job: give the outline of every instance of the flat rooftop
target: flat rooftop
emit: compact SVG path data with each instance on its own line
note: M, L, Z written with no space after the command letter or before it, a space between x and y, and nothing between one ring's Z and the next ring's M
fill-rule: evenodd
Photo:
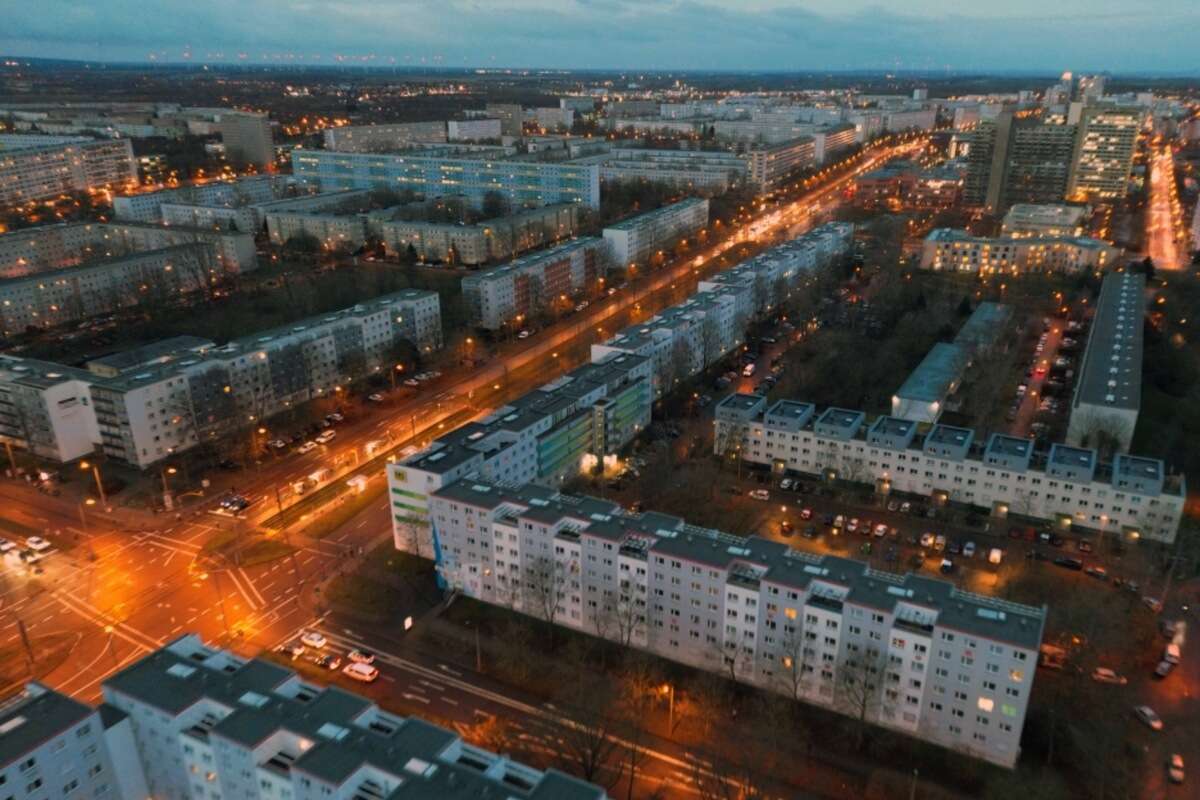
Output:
M933 346L920 363L909 375L897 391L896 396L904 400L911 400L930 403L943 401L949 393L953 384L960 379L968 357L961 345L939 342Z
M1143 320L1145 312L1145 281L1142 275L1123 271L1109 273L1104 279L1090 331L1073 402L1074 407L1083 404L1136 411L1140 406L1143 347Z

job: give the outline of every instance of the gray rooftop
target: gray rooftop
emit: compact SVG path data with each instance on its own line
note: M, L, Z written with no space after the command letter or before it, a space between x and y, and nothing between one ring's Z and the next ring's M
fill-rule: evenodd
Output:
M933 346L920 363L909 375L897 391L896 396L902 399L930 403L944 401L955 383L960 379L968 357L961 345L939 342Z
M1084 404L1121 409L1137 410L1140 406L1143 341L1143 319L1145 311L1145 281L1142 275L1122 271L1108 274L1104 280L1092 323L1073 401L1074 406Z
M652 222L661 217L668 216L680 210L708 203L704 198L690 197L648 212L630 217L606 227L605 230L630 230L647 223Z
M46 744L49 740L73 727L93 714L93 709L68 697L36 683L31 683L18 693L0 701L0 772L30 752Z

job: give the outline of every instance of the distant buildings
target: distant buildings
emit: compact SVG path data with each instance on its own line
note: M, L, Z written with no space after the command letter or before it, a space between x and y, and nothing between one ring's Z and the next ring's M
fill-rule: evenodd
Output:
M254 232L256 222L261 222L250 210L254 205L271 202L280 198L287 181L278 177L266 175L240 178L234 181L217 181L205 184L131 194L113 197L114 218L122 221L152 223L166 221L172 224L183 224L184 219L194 219L193 225L201 227L216 225L227 227L231 221L239 231Z
M953 207L960 198L963 185L963 176L959 167L948 165L924 170L909 161L889 164L861 175L855 181L853 202L857 206L864 208L895 206L919 209L940 209Z
M1112 464L1102 464L1096 450L1054 443L1048 453L1036 450L1033 440L994 433L985 442L969 429L937 424L926 431L915 421L880 415L871 423L863 411L830 408L820 413L812 403L784 400L768 406L766 398L756 395L732 395L717 405L714 452L721 457L735 455L748 462L817 477L873 485L879 493L901 493L926 498L933 504L962 503L1002 518L1010 514L1050 522L1060 528L1079 527L1172 543L1177 534L1187 493L1182 477L1168 475L1161 460L1118 454Z
M609 258L605 241L598 237L583 237L540 251L528 254L511 262L462 278L462 289L471 324L491 330L499 330L507 324L519 325L532 315L566 303L590 286L598 286L607 269Z
M1000 236L1015 238L1076 238L1084 235L1089 216L1089 209L1085 206L1074 206L1055 204L1042 205L1028 204L1014 204L1004 216Z
M515 488L496 480L470 477L431 491L428 515L434 532L439 572L448 584L466 596L755 686L828 709L1009 768L1016 764L1047 611L960 590L947 580L882 572L850 559L814 555L771 540L731 535L658 512L630 513L612 501L567 495L534 484ZM536 598L550 596L552 608Z
M997 238L971 236L965 231L954 229L935 229L924 240L920 265L922 269L985 274L1004 274L1017 275L1029 272L1052 272L1075 274L1088 270L1100 272L1115 264L1121 250L1102 241L1084 237L1049 237L1045 238L1004 236Z
M246 427L290 407L334 393L339 385L390 366L402 338L425 351L441 346L440 304L437 293L409 290L237 339L221 346L197 337L179 337L90 362L86 370L32 359L0 356L0 440L26 449L47 460L66 462L89 454L99 446L106 456L142 469L210 439Z
M447 141L446 121L419 122L349 126L327 128L323 133L325 149L331 151L377 153L402 149L414 143L438 143Z
M1071 199L1110 201L1123 198L1127 192L1137 139L1146 116L1145 109L1090 105L1079 112L1078 136L1072 174L1067 193ZM1092 83L1085 89L1081 84L1081 91L1086 93L1094 90L1098 84ZM1103 77L1097 79L1102 91Z
M543 206L468 225L389 219L386 211L367 215L367 232L378 237L390 256L400 256L411 247L419 259L473 266L512 257L525 251L575 236L580 220L581 205L574 203Z
M621 267L636 263L644 265L658 250L669 250L682 239L689 238L708 225L709 201L702 198L687 198L658 209L630 217L604 229L603 238L608 243L614 264Z
M129 140L96 140L84 138L34 135L0 134L0 205L12 205L55 197L65 193L90 191L105 188L116 188L138 183L137 167Z
M502 133L502 125L501 120L492 118L483 118L481 119L451 120L446 123L446 137L448 141L464 141L499 140Z
M1109 273L1104 279L1091 326L1072 401L1067 437L1069 444L1126 452L1130 447L1140 408L1145 302L1145 277L1139 274L1124 271Z
M662 182L685 191L706 194L719 194L743 182L748 174L747 160L732 153L718 151L672 150L629 148L614 148L607 152L578 158L573 163L596 166L601 181L649 181Z
M444 151L428 148L413 153L391 154L356 153L315 150L294 150L292 155L294 174L304 180L317 182L323 191L385 187L398 190L409 189L428 198L462 195L475 205L481 205L486 195L493 192L505 197L513 208L573 202L593 207L599 207L599 171L596 166L577 163L547 163L509 158L499 149L495 152L464 153L450 149Z
M128 751L134 758L120 768L143 781L136 791L122 792L116 797L197 800L201 798L245 798L251 800L335 798L437 800L496 797L511 800L606 800L605 790L552 769L541 771L466 743L456 733L415 718L388 713L365 698L340 689L311 684L294 671L265 660L251 660L207 646L195 635L186 635L141 658L104 681L101 717L121 720L126 729L132 728Z

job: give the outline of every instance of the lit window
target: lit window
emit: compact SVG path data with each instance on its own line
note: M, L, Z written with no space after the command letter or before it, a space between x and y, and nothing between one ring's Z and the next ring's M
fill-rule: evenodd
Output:
M994 702L991 698L980 697L978 700L977 705L979 709L990 713L994 707Z

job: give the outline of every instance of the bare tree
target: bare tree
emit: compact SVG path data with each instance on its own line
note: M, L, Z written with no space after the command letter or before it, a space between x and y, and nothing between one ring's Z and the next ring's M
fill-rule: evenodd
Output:
M700 368L705 369L717 360L722 354L719 327L714 317L706 315L700 325L698 334L702 363Z
M619 735L623 726L620 711L620 698L611 681L585 681L577 680L564 680L556 700L565 717L560 728L559 754L564 767L586 781L611 787L619 776L619 763L622 747Z
M856 750L861 751L865 741L869 721L878 718L885 708L885 677L887 654L882 648L868 645L860 652L851 654L839 665L835 674L835 703L838 708L856 720Z
M522 605L525 611L547 623L552 628L558 618L561 602L564 596L564 589L567 583L567 571L563 564L555 558L547 556L538 556L524 569L522 586L524 590Z

